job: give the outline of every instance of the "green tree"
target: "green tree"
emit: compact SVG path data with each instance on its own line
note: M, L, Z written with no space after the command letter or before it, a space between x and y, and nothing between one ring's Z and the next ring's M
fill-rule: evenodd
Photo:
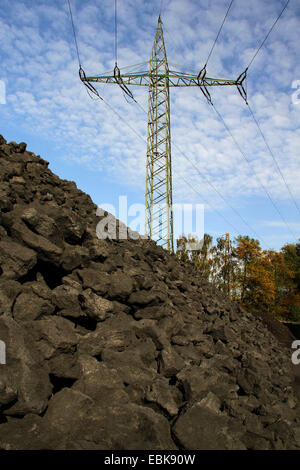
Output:
M236 259L233 255L233 249L232 242L228 233L224 236L220 237L216 239L216 245L213 247L212 252L214 257L212 270L214 274L215 278L215 282L219 289L228 295L231 296L235 290L235 279L236 263Z
M192 237L191 235L185 236L181 236L177 241L177 248L176 255L182 260L190 263L198 270L203 274L203 276L209 280L212 280L211 274L212 258L212 243L213 239L211 235L205 233L202 240L197 237Z

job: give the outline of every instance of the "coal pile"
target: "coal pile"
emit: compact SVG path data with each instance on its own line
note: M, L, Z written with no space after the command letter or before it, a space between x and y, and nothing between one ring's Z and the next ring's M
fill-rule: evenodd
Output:
M294 394L291 350L281 343L260 319L245 311L203 280L201 276L150 240L99 240L95 232L99 220L93 200L76 187L75 183L60 179L49 170L47 161L26 150L26 144L7 143L0 135L0 177L1 181L0 214L0 338L6 345L6 364L0 364L0 449L126 449L300 449L299 404Z

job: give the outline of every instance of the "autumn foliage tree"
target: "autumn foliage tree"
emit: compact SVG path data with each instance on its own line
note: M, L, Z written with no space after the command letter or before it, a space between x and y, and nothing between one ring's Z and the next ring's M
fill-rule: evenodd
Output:
M239 236L232 241L222 237L217 238L214 246L212 242L213 238L206 233L200 242L196 237L182 237L177 241L180 248L177 255L193 265L196 269L201 271L206 278L234 300L238 301L248 310L259 312L268 312L280 319L291 321L300 321L300 243L284 245L279 252L272 250L262 250L259 241L247 236Z

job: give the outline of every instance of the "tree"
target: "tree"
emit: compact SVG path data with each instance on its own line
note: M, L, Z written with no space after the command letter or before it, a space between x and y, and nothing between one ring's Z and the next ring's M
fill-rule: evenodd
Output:
M204 277L233 299L239 301L248 311L268 312L280 319L290 321L300 321L300 243L284 245L280 251L268 250L262 250L258 240L245 236L238 236L232 243L228 235L217 238L214 246L212 236L205 233L202 240L190 235L181 237L177 242L178 249L176 254L181 259L191 264L202 273Z
M214 248L213 246L212 252L214 256L213 266L213 270L215 278L215 282L219 289L228 295L231 296L235 290L235 274L236 260L233 255L232 242L228 233L223 236L216 239L216 244Z
M181 260L186 261L190 263L198 270L209 280L211 280L212 253L211 249L213 240L212 236L208 234L204 234L203 238L201 240L197 237L192 237L191 235L185 236L181 236L177 241L177 250L176 254Z
M258 240L252 239L248 236L243 236L239 235L235 240L235 247L232 253L233 257L235 257L237 261L236 269L237 287L237 293L242 303L247 303L247 297L249 297L249 287L248 283L249 279L249 274L250 266L256 262L260 254L261 250L260 245Z
M205 233L199 247L199 250L193 252L193 261L194 265L203 275L207 279L213 281L212 274L212 266L213 262L212 251L212 245L213 237L210 235Z
M280 254L282 258L282 264L285 269L281 269L280 276L280 281L278 282L279 298L279 305L276 313L283 319L293 321L300 321L300 243L295 244L285 244L280 251Z

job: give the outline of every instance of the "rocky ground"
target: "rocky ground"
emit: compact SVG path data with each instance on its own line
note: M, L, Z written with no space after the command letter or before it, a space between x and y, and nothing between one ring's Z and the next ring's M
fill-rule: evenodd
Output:
M0 267L0 339L6 343L6 365L0 363L0 449L153 449L300 449L300 428L299 405L294 393L290 343L293 339L286 328L276 337L278 322L253 316L218 292L195 272L150 240L99 240L96 235L97 218L96 208L89 196L77 189L75 183L60 179L49 170L47 161L26 150L26 144L7 143L0 135Z

